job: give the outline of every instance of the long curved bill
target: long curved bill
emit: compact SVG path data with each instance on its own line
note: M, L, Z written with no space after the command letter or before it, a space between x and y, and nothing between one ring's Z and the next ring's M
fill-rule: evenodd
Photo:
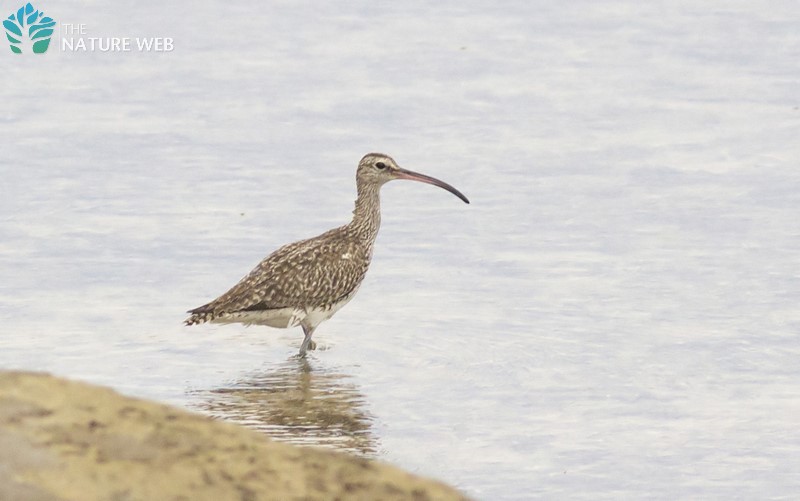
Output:
M419 173L398 167L395 172L396 179L403 179L417 181L440 187L450 192L468 204L470 203L466 196L465 196L458 190L449 184L435 178Z

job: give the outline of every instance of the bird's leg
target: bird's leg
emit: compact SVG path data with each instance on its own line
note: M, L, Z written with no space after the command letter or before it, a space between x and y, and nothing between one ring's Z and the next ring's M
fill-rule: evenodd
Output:
M304 324L302 325L305 336L300 348L299 355L303 358L306 354L307 350L316 350L316 343L311 339L314 331L316 327L308 326Z

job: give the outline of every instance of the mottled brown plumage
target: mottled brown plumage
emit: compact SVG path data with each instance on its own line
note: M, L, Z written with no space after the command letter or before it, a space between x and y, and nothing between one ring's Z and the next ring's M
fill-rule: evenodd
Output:
M265 259L236 285L214 301L190 311L195 314L186 321L191 324L212 320L217 316L227 313L291 307L324 307L336 302L354 290L364 277L370 261L365 252L365 244L349 233L345 226L327 232L317 237L292 243L280 248ZM353 259L341 259L343 255L353 256Z
M207 322L256 324L282 328L301 325L306 333L300 352L301 356L314 347L311 336L317 325L330 317L352 298L363 280L371 260L373 247L380 224L380 186L393 179L410 179L436 185L450 191L467 203L466 197L453 187L439 180L400 168L390 156L371 152L362 158L357 169L357 186L358 194L352 222L312 238L285 245L268 256L235 286L213 301L188 312L192 314L184 323L191 325Z

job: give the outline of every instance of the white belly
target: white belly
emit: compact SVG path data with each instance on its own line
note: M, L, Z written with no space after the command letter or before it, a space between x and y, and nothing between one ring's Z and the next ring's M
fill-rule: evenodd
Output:
M241 323L245 325L264 325L276 328L289 328L304 324L313 328L330 318L352 298L353 293L336 303L327 307L299 308L286 308L256 311L245 311L223 314L213 319L211 323Z

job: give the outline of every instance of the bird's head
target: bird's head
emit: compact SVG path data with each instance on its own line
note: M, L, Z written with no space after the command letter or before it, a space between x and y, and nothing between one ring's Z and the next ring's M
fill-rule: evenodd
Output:
M371 185L379 187L390 181L398 179L403 179L417 181L440 187L452 193L466 203L470 201L459 191L449 184L435 178L399 167L393 158L387 155L379 153L369 153L363 157L359 163L357 174L357 181L359 185Z

